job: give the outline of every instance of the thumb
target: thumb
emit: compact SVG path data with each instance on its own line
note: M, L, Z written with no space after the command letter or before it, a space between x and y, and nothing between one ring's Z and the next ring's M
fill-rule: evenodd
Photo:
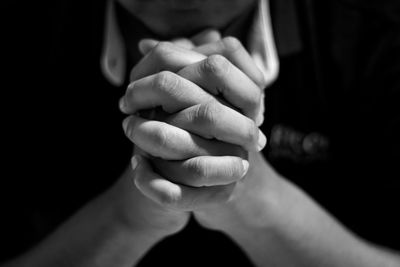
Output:
M174 199L179 199L182 191L179 185L174 184L154 172L150 164L146 158L137 154L132 157L131 162L131 166L134 172L133 179L134 179L134 183L137 188L143 195L157 203L161 204L161 205L165 204L165 200L169 198Z
M156 46L159 42L158 40L146 38L139 41L138 46L139 50L143 56L144 55L145 55Z
M176 45L189 50L193 49L195 47L194 43L190 40L186 38L175 38L177 39L173 39L171 42Z
M146 38L139 41L138 46L139 50L142 55L145 55L153 49L159 42L158 40ZM184 38L178 38L171 40L172 43L183 48L191 50L195 46L191 40Z
M207 29L195 35L191 38L191 41L196 45L194 46L198 46L209 43L213 43L220 40L221 39L221 35L217 30L213 29Z

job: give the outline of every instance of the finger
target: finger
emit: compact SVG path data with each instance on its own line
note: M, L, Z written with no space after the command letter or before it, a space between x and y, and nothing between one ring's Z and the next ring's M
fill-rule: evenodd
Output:
M140 61L132 70L130 76L130 81L134 81L143 77L157 73L164 70L168 70L172 72L176 72L186 66L202 60L206 58L206 56L192 50L185 49L174 44L170 42L159 42L152 48L150 52L145 55Z
M136 165L134 182L136 186L144 195L163 206L172 209L178 210L191 211L208 206L212 204L220 203L228 201L234 189L235 185L234 183L227 185L207 187L194 188L183 185L176 184L155 173L152 169L148 161L143 157L139 156L135 156Z
M171 42L176 45L185 49L192 50L195 46L192 41L186 38L175 38L177 39L173 39Z
M120 107L121 111L127 114L132 114L140 110L154 108L160 106L167 112L172 113L196 104L204 102L208 102L214 100L215 98L190 81L181 77L174 73L167 71L162 71L162 72L152 75L146 77L131 83L122 99L120 101Z
M163 160L159 158L155 158L151 160L152 164L160 174L169 180L175 183L195 187L225 185L238 181L246 175L249 165L248 161L239 157L225 156L221 157L201 156L182 161L171 161Z
M229 144L215 140L207 140L176 127L163 122L144 119L133 115L125 119L123 123L125 134L132 142L145 152L153 156L169 160L182 160L198 156L226 156L230 155L237 156L241 156L245 155L244 150L238 146Z
M142 39L138 44L139 50L142 54L143 55L144 55L151 51L159 42L158 40L152 39ZM189 50L194 48L194 45L192 41L186 38L176 38L171 41L173 44L185 49L189 49Z
M235 66L224 57L220 55L213 55L201 61L188 66L179 71L177 74L193 82L214 95L220 94L232 105L242 110L244 114L254 120L259 112L261 101L261 90L250 78Z
M195 35L191 38L191 40L194 44L196 46L204 45L204 44L216 42L221 39L221 35L218 30L212 29L207 29Z
M207 29L197 34L190 39L184 38L177 38L172 40L171 42L176 45L186 49L192 49L196 46L202 45L208 43L215 42L221 39L221 34L217 30L213 29ZM138 44L139 50L144 56L157 45L161 41L153 39L146 38L141 40L140 40Z
M256 125L254 121L244 116L238 112L230 108L215 101L206 103L195 105L174 114L165 116L164 114L161 114L162 120L167 123L188 131L208 139L214 138L223 142L227 142L233 144L238 145L249 151L260 151L266 146L266 138Z
M253 60L249 54L243 46L239 40L234 37L226 37L216 42L205 44L197 47L192 50L202 54L208 56L216 54L222 55L225 57L241 70L253 80L259 87L263 89L266 84L264 77L259 69L255 64Z
M159 42L158 40L147 38L140 40L138 44L139 51L140 51L142 55L145 55L153 49Z

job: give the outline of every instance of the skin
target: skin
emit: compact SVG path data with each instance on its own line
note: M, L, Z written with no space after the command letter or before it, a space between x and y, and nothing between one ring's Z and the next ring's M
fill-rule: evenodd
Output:
M199 6L193 1L186 1L186 6L178 10L168 1L121 1L127 8L140 7L143 22L156 21L146 24L161 35L178 37L171 42L159 42L155 40L144 40L138 45L144 56L133 69L130 76L131 82L120 102L120 108L127 116L123 123L124 134L136 145L131 165L111 188L81 209L45 240L28 252L3 266L133 266L155 244L167 236L178 232L185 227L191 212L203 227L222 231L236 241L257 266L400 266L398 254L365 242L348 231L336 221L304 192L276 173L259 152L265 145L265 136L258 130L256 120L260 117L261 89L265 82L241 43L233 38L221 38L217 31L205 31L191 38L185 38L186 33L210 26L217 28L229 22L241 10L234 8L219 18L212 12L200 22L195 15L221 6L225 1L206 1L207 5ZM175 27L179 20L171 19L168 15L180 12L185 19L182 27ZM252 5L250 1L228 1L231 7ZM145 110L155 109L152 113L146 115Z
M143 192L149 197L161 204L165 203L169 206L190 210L213 203L212 199L218 202L222 200L212 197L216 191L223 201L228 199L233 188L248 170L247 153L244 149L251 151L260 151L265 145L266 139L255 123L260 103L260 88L240 69L232 64L227 58L233 58L239 50L247 54L243 47L236 39L227 38L216 42L213 49L224 49L227 57L215 56L205 57L192 50L182 49L171 43L163 42L157 44L132 71L131 77L139 79L131 83L121 102L121 108L125 113L132 114L139 109L147 109L160 105L166 114L165 122L145 119L132 115L124 121L124 128L127 135L141 150L159 159L153 162L162 174L170 176L170 180L160 177L154 178L163 182L164 187L159 187L151 181L138 181L139 188L144 188ZM239 106L246 107L247 117L221 103L215 95L216 86L213 80L225 86L224 93L231 96L231 102L236 102ZM158 66L167 60L166 57L185 59L185 62L171 60L169 65L161 68L172 70L154 74L154 70L148 66ZM243 57L242 67L250 76L259 77L257 68L247 68L243 66L253 65L249 57ZM231 76L242 77L241 83L230 83L228 78ZM191 135L188 129L201 135L202 128L206 129L201 137ZM235 94L243 88L249 88L246 94ZM226 49L237 45L237 50ZM174 90L186 93L175 94ZM170 71L179 70L177 75ZM234 130L235 134L226 134ZM175 180L180 183L170 183ZM189 63L187 67L181 65ZM160 136L161 131L165 137ZM195 191L192 187L198 187ZM202 174L200 179L198 173Z
M196 170L186 170L185 162L203 157L202 151L194 147L192 152L198 155L191 157L187 153L183 134L180 141L182 147L179 162L172 167L175 169L172 177L172 168L167 168L169 159L175 160L170 152L163 156L159 150L151 149L151 145L160 148L160 142L136 137L142 130L148 137L157 132L133 122L128 118L125 122L126 134L135 144L144 149L142 153L162 158L155 161L152 157L134 156L135 162L139 158L147 166L144 170L150 178L146 180L136 177L137 185L145 195L161 205L171 210L179 210L192 211L200 224L207 228L224 232L239 244L257 266L400 266L400 259L398 254L366 242L350 232L334 219L300 189L278 174L273 169L257 150L247 149L249 166L244 177L230 181L221 187L218 180L223 176L213 176L214 184L207 178L208 184L200 184L188 174L192 171L207 174L211 163L195 164ZM153 43L153 47L142 51L148 53L140 64L151 58L152 65L163 64L163 69L169 69L179 74L172 79L186 79L202 86L205 92L213 92L212 82L206 83L210 79L200 81L182 71L196 65L203 66L192 74L204 72L204 64L209 57L199 62L190 62L194 57L188 50L186 54L188 66L181 65L185 57L180 48L169 43ZM157 82L148 83L150 87L157 83L157 88L173 97L161 97L156 94L142 102L149 108L155 103L162 106L167 113L177 114L187 111L186 105L175 110L167 108L169 103L179 102L183 104L188 102L187 98L194 97L201 105L210 103L206 97L197 97L192 93L188 96L182 95L188 86L179 87L183 82L163 83L161 88ZM214 52L220 49L217 54L226 55L227 62L232 62L233 55L244 49L237 41L230 37L206 44L209 50ZM233 68L223 60L218 60L211 69L221 82L224 81L229 95L233 95L229 90L235 91L235 84L228 85L223 75L240 76L236 73L231 73ZM133 98L131 90L136 90L133 85L123 98L121 109L126 113L138 111L129 107L131 101L135 107L143 94L138 94ZM251 80L251 68L247 68L246 57L241 57L241 62L237 65L239 70ZM168 119L159 117L154 123L158 123L160 128L170 133L179 129L167 129ZM162 142L161 150L175 149L180 144L173 142ZM213 123L211 128L226 127L226 120L219 123ZM218 166L212 167L230 169L221 159ZM195 114L183 117L195 124ZM157 75L149 71L147 78L157 80ZM205 51L194 46L186 46L193 51ZM245 101L244 97L236 100L239 107ZM139 68L134 68L130 77L136 77L135 73ZM208 154L217 160L222 158L215 154ZM152 162L156 170L149 167L148 160ZM165 54L172 59L165 65L166 60ZM254 101L252 107L256 110L258 101ZM213 109L215 116L219 116L218 109ZM196 132L205 139L210 136ZM255 119L249 114L255 114L250 112L246 116ZM253 80L255 84L262 81ZM193 139L187 135L188 140ZM253 94L249 89L248 94ZM232 100L227 103L232 104Z
M159 130L153 131L136 122L136 115L133 124L130 116L125 122L126 135L143 150L134 159L140 159L139 164L134 163L135 167L144 163L146 167L142 169L147 175L148 179L142 179L136 175L136 184L146 196L170 210L192 211L200 224L207 228L224 232L239 244L257 266L400 266L398 254L374 246L353 235L336 221L301 190L276 173L257 150L247 149L249 166L245 175L230 181L220 181L221 175L207 177L210 168L232 170L228 162L224 162L218 154L206 154L220 164L211 166L210 161L192 165L196 169L188 169L185 163L204 157L203 151L187 145L184 139L191 140L190 135L180 135L180 143L157 141L157 137L147 140L136 136L150 136L164 130L170 133L189 129L170 128L168 117L172 112L172 117L187 111L186 104L192 101L198 101L199 105L206 105L211 102L206 97L183 94L188 87L187 85L180 87L185 79L201 85L205 92L213 92L212 84L201 75L203 81L196 80L198 73L209 73L210 69L205 71L204 63L211 57L201 60L189 51L198 51L194 45L185 53L176 45L161 42L142 50L146 54L143 60L132 70L131 77L142 79L153 79L148 83L147 90L156 84L159 94L153 94L151 98L145 97L143 93L139 93L134 96L130 90L144 91L139 87L131 86L123 98L121 108L125 113L136 112L138 107L145 105L144 109L151 108L154 103L163 107L168 114L152 122L159 125ZM233 68L223 60L213 61L215 65L211 69L221 82L225 81L227 94L232 95L230 90L235 91L235 84L228 84L223 75L241 76L231 71L237 70L248 77L256 77L246 63L246 57L242 57L237 69ZM225 56L228 63L244 47L232 38L225 38L207 44L209 50ZM178 73L170 76L181 81L157 83L159 72L155 75L147 67L143 67L149 71L146 78L141 78L142 68L141 64L147 63L150 57L151 66L162 64L163 68ZM177 164L176 154L160 152L160 143L163 151L174 150L182 144ZM212 123L208 129L228 127L225 119L219 123ZM193 173L201 173L208 183L198 183L198 177L187 174ZM189 123L195 124L197 112L191 115L183 116ZM204 66L190 75L183 71L194 66ZM242 97L235 100L239 107L246 99ZM252 109L257 110L257 101L253 101ZM168 108L169 103L173 103L176 110ZM215 116L219 117L218 109L213 109ZM177 133L162 140L171 140ZM156 169L151 168L147 161L151 161ZM196 132L205 139L210 136ZM174 160L173 168L169 167L170 160ZM185 60L189 65L185 67L181 65ZM249 112L246 117L255 119L249 114L257 114ZM237 127L246 127L237 122ZM193 154L188 157L188 148ZM248 95L256 94L249 90ZM262 81L252 81L256 84ZM150 117L146 122L151 123ZM153 156L159 158L154 161ZM184 105L180 107L177 102Z

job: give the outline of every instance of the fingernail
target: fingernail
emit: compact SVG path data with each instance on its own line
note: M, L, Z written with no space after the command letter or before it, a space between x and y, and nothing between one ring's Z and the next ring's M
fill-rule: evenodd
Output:
M122 123L123 129L126 134L127 132L127 131L129 120L131 118L128 117L124 119Z
M242 160L243 169L244 171L242 177L244 177L247 173L249 168L249 164L247 160Z
M258 143L258 151L261 151L265 146L267 141L266 136L261 132L263 131L259 130Z
M135 170L137 167L139 163L140 157L141 156L136 155L132 157L131 160L131 166L132 170Z
M127 113L127 108L126 104L125 97L121 97L123 98L120 98L119 103L119 108L123 113Z

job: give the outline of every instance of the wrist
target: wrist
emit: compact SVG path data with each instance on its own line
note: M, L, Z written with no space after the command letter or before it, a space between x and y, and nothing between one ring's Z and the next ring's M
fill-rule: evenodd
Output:
M263 157L261 153L252 153L249 155L250 167L249 172L245 178L242 192L237 198L233 198L229 204L234 212L236 218L227 223L223 230L228 234L235 231L248 232L253 232L262 229L265 231L272 231L280 226L285 204L287 191L287 181L278 174Z
M128 166L128 169L112 188L105 194L109 204L111 204L113 212L112 216L114 221L129 231L144 234L147 236L157 238L162 238L175 233L181 230L185 226L188 219L188 213L167 209L156 203L142 194L135 185L133 181L131 169Z
M206 227L215 230L221 231L229 235L235 234L237 232L252 232L258 229L271 229L275 223L275 213L279 208L281 185L280 177L268 164L262 157L262 155L252 152L249 156L250 167L246 177L237 183L233 194L227 203L219 204L195 212L195 216L199 223Z

